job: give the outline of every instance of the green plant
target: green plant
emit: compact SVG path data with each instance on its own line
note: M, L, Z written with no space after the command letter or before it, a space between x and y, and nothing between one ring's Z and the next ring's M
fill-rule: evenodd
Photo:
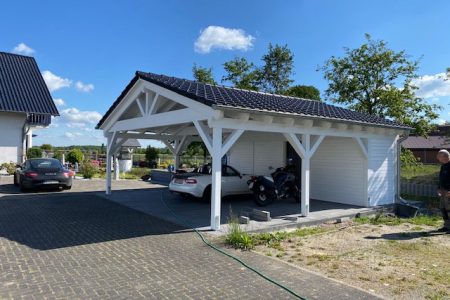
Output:
M83 163L81 167L81 173L83 176L83 178L89 179L93 177L98 171L99 170L98 165L95 164L89 161L87 161Z
M411 150L402 147L401 150L400 158L401 162L401 165L406 168L415 168L421 166L422 164L415 156Z
M254 245L252 237L249 234L242 230L237 217L230 214L229 223L229 230L226 236L226 242L235 248L245 250L250 250L254 248Z
M32 147L34 148L29 148L27 151L27 157L28 159L35 158L42 158L42 149L40 148Z
M154 161L156 160L159 153L158 149L151 146L148 146L146 149L145 156L147 161L149 162Z
M8 175L13 175L15 173L16 169L16 164L14 163L3 163L0 167L0 169L5 169Z
M71 163L73 164L77 163L81 163L83 160L83 156L84 158L82 151L79 149L76 148L69 151L66 156L66 160Z

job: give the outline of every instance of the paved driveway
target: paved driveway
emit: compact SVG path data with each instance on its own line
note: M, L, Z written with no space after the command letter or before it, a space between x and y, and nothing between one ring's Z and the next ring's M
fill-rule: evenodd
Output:
M11 185L0 183L0 233L0 298L97 298L208 299L212 298L283 299L293 298L290 294L261 278L234 261L208 248L192 233L179 226L110 201L100 197L93 192L78 190L62 192L15 194L16 190ZM363 292L275 261L267 263L267 259L256 255L248 258L255 264L266 261L259 266L265 273L293 286L296 290L311 298L325 298L332 295L336 299L349 297L362 299L372 297Z

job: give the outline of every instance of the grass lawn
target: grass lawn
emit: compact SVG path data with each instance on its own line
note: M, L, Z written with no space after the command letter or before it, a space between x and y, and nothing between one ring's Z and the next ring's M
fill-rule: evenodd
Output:
M296 230L248 235L247 239L251 239L251 245L247 248L266 256L270 256L301 267L317 272L390 299L448 299L450 295L450 260L446 258L450 252L450 236L434 231L443 224L439 217L425 217L403 219L388 217L382 217L375 219L367 217L341 224L325 224L317 227L301 228Z
M420 165L416 167L407 167L409 168L403 167L401 169L401 179L404 180L409 180L407 181L418 183L433 184L437 183L440 167L440 165L436 165Z
M120 175L120 179L125 179L138 180L144 175L150 174L151 170L150 168L147 168L133 167L131 171L130 172L122 173L121 171ZM106 173L104 172L99 172L94 175L94 178L100 178L105 179L106 177Z

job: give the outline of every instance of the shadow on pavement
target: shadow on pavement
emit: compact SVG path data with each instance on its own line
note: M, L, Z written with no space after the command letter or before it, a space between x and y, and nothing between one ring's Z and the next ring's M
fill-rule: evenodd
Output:
M152 235L157 235L174 233L187 230L181 226L171 223L99 197L93 192L75 192L71 193L61 193L33 194L4 196L0 198L0 237L22 244L35 249L45 250L89 244Z

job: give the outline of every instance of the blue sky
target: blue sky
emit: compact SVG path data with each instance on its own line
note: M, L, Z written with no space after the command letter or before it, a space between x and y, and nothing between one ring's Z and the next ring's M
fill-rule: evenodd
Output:
M445 82L438 77L450 63L450 1L311 1L89 1L44 1L10 1L3 3L0 21L0 51L15 52L33 55L44 73L61 115L50 128L36 132L35 144L50 143L54 145L89 144L100 144L104 141L100 132L93 129L96 123L132 78L136 69L186 78L190 78L193 63L213 68L217 81L223 76L222 63L236 56L243 56L258 64L269 43L287 44L294 54L295 66L295 83L315 85L323 92L327 85L316 68L332 55L343 55L343 47L358 47L364 40L364 33L369 33L376 39L383 39L395 50L404 50L414 58L421 58L419 74L423 76L417 83L421 88L418 93L431 102L443 105L440 121L450 120L450 82Z

